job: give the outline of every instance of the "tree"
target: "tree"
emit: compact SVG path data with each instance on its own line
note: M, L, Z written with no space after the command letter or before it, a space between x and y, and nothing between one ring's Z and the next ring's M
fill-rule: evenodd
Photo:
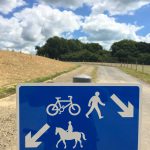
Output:
M76 39L70 39L68 40L60 37L54 36L56 37L49 38L46 42L42 47L36 46L35 48L37 51L37 55L38 55L50 58L63 60L70 61L89 61L110 62L117 62L134 63L138 62L139 63L150 64L150 44L148 43L142 42L138 42L131 40L122 40L118 42L113 43L111 47L111 51L104 50L102 46L97 43L83 43L80 41Z
M37 55L44 56L50 58L60 59L63 60L67 60L72 61L70 60L77 61L98 61L99 56L102 55L103 55L104 51L101 45L100 45L96 43L83 43L80 41L76 39L69 39L69 40L62 38L58 37L54 36L56 37L49 38L46 42L46 44L41 47L37 46L36 47L35 49L37 50Z
M92 52L100 51L103 50L103 47L97 43L86 43L88 44L84 44L84 49L86 49Z
M112 56L118 58L118 61L121 62L127 62L132 61L131 58L138 57L138 53L137 42L136 42L132 40L123 40L118 42L117 42L112 45L111 48L112 52Z

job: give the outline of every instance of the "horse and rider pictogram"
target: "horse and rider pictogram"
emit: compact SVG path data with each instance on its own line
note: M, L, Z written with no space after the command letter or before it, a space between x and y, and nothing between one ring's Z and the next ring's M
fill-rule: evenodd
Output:
M56 148L58 148L59 143L62 142L63 142L64 146L64 150L65 149L67 148L66 141L74 140L75 142L75 146L74 144L73 149L75 149L79 141L79 143L81 148L83 148L82 141L82 139L86 141L87 140L84 133L82 132L73 132L72 122L70 120L68 123L69 125L68 124L68 129L66 132L63 128L57 127L56 128L55 135L59 134L60 138L56 145Z

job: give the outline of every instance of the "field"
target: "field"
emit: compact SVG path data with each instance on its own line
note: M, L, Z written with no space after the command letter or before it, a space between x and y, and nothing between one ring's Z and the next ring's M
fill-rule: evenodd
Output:
M136 64L138 65L134 64L127 64L113 63L101 63L101 65L105 65L108 66L106 65L111 66L118 67L132 69L133 70L147 74L150 74L150 65L146 65Z
M150 74L148 73L144 73L140 71L136 71L132 69L123 67L119 67L119 69L127 73L128 74L129 74L135 77L140 79L145 82L150 83Z
M135 77L140 79L145 82L150 83L150 65L144 65L136 64L138 65L134 64L127 64L111 63L101 63L101 65L102 65L117 67L123 71Z
M52 78L60 74L68 71L76 67L77 66L71 63L67 63L55 60L42 57L38 56L34 56L21 53L12 52L6 51L0 51L0 94L5 93L3 92L9 93L13 93L14 91L14 85L18 84L16 83L29 82L41 82Z

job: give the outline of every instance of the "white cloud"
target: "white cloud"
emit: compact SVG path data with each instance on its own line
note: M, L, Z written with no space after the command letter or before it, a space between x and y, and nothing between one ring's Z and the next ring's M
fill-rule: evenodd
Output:
M126 14L130 15L134 14L135 10L147 5L150 4L150 0L116 0L93 0L94 2L91 9L91 14L87 17L86 17L82 26L82 30L88 35L86 36L78 38L84 42L97 42L104 46L107 49L109 49L112 43L124 39L133 39L131 40L150 42L150 34L149 34L145 36L138 36L136 32L140 30L145 27L143 26L139 26L131 24L117 22L114 17L109 17L115 15L122 15ZM110 16L106 15L103 13L107 10Z
M137 41L141 41L145 42L150 43L150 33L147 34L147 35L143 37L144 36L138 36L138 37Z
M2 18L4 17L0 16L0 46L1 48L5 47L4 48L14 47L14 45L20 44L17 42L21 40L20 38L20 34L22 30L18 23L17 19L14 18L10 19Z
M65 11L61 12L60 10L56 9L52 9L51 7L44 5L38 5L40 6L35 6L35 7L31 9L29 8L26 9L20 13L16 13L15 16L19 21L23 29L23 35L26 41L29 37L29 41L33 40L34 42L39 35L48 37L50 36L59 35L64 32L73 32L74 30L78 30L80 27L80 20L81 18L70 11Z
M33 50L35 45L43 43L48 38L56 35L61 36L65 31L65 33L69 32L69 33L79 29L80 27L80 16L75 15L73 12L69 11L65 11L61 12L60 10L51 8L51 7L44 5L37 5L39 6L35 6L32 8L27 8L22 11L18 13L15 13L13 17L9 19L3 18L1 15L0 20L0 47L3 48L8 47L18 49L22 49L27 50L31 49Z
M60 7L74 9L81 7L82 5L88 1L89 0L37 0L42 3L43 3L56 7Z
M140 27L136 25L121 23L117 22L114 17L110 17L107 15L103 14L106 9L110 14L110 15L131 14L136 10L147 4L149 4L150 2L149 0L88 0L37 0L41 3L33 6L33 8L26 8L20 12L14 13L12 18L8 19L0 16L0 48L22 49L28 52L33 52L35 45L39 45L43 44L46 39L55 35L60 36L64 36L68 38L74 38L72 33L76 30L81 29L82 24L82 30L89 36L79 37L79 39L85 42L97 42L101 44L106 48L109 48L112 43L124 39L131 39L135 40L140 41L150 42L150 34L146 35L145 37L137 35L137 31L145 27ZM26 3L22 0L6 0L4 1L0 1L0 12L7 14L15 8ZM84 18L84 19L80 16L78 16L71 11L61 11L56 7L61 7L73 9L73 10L82 6L84 4L90 5L92 8L92 12L89 16Z
M93 5L92 9L92 13L95 14L103 13L104 11L108 11L110 15L118 15L129 14L133 14L135 10L136 10L146 5L150 4L150 1L148 0L99 0L99 2L96 1Z
M88 36L86 37L81 37L79 38L83 41L97 42L101 44L106 48L110 47L110 46L114 41L118 41L124 39L128 39L139 40L139 38L136 33L139 30L143 28L138 26L129 24L121 23L116 22L115 18L111 17L106 16L108 15L101 14L97 14L99 15L93 15L86 17L84 22L82 26L83 30Z
M148 4L150 4L150 1L148 0L37 0L41 3L44 3L48 5L50 5L56 7L68 8L73 9L73 10L83 6L83 4L85 4L91 6L92 6L92 13L95 14L103 13L104 11L108 11L110 15L130 14L133 14L135 10L136 10Z
M0 12L4 14L7 14L17 7L25 5L27 3L23 0L0 0Z

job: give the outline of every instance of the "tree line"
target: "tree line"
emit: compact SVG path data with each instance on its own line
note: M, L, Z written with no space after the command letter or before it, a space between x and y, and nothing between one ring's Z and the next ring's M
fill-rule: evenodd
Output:
M54 36L56 37L49 38L46 42L42 47L36 46L37 53L35 54L42 56L50 58L55 59L66 61L78 61L99 62L108 62L129 63L133 63L150 64L150 43L141 42L137 42L132 40L122 40L118 42L113 43L110 50L109 51L104 49L100 44L96 43L83 43L80 41L76 39L66 39L58 37Z
M111 47L111 51L112 49L111 53L112 57L117 58L118 63L119 62L132 63L149 64L150 64L150 43L141 42L137 42L132 40L121 40L123 41L115 42Z

